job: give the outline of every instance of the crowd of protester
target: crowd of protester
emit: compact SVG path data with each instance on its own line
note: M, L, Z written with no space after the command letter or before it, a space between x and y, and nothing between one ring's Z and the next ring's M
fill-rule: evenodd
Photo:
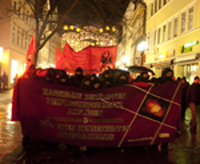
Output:
M163 83L167 81L173 81L173 72L170 68L166 68L163 72L161 77L159 78L150 78L150 75L145 71L140 73L135 79L131 78L131 77L128 71L120 71L119 69L119 74L118 72L117 76L112 74L112 69L109 68L100 74L83 74L83 69L79 67L76 69L73 75L70 75L65 72L65 70L61 70L52 68L46 69L48 70L35 69L34 66L30 66L23 76L23 78L33 78L44 81L48 83L50 83L62 85L67 85L86 90L92 90L106 88L122 85L129 84L133 84L139 82L143 82L147 84L147 85L151 85L153 84L158 85Z
M150 85L159 85L168 81L181 81L182 90L181 105L182 110L181 111L181 117L183 122L185 118L185 112L188 106L190 106L192 113L192 118L190 124L192 129L196 132L196 113L198 106L200 102L199 96L200 92L198 88L200 88L199 80L198 76L194 78L194 83L190 86L185 77L181 78L179 77L175 80L173 70L169 68L164 69L162 73L161 77L157 78L149 76L148 72L141 72L138 78L132 79L129 72L123 71L118 74L118 76L113 76L111 69L108 69L99 75L95 74L90 75L88 74L83 75L83 69L79 67L76 69L74 75L70 75L65 72L65 70L59 70L51 68L45 70L37 69L36 70L34 66L30 66L28 70L25 73L22 78L29 79L27 78L32 78L40 80L49 83L63 85L71 86L82 89L87 90L93 90L112 87L121 85L130 84L137 84L145 86ZM168 142L161 145L163 152L168 152ZM158 145L152 145L152 149L157 148Z

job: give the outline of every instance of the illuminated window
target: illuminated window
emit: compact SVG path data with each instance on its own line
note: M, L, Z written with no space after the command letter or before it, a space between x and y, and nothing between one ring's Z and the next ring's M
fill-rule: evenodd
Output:
M184 33L185 32L186 18L186 12L185 12L181 14L181 33Z
M174 37L176 37L178 32L178 18L175 18L174 21Z
M193 17L194 11L194 7L191 7L188 12L188 30L191 30L193 27Z

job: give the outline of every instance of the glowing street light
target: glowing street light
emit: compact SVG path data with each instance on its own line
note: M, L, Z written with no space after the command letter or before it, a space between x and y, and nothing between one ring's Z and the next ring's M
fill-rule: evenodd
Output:
M141 52L141 65L143 65L143 56L144 52L148 47L148 43L146 41L142 41L139 45L138 43L137 49L139 49L137 50Z
M120 61L116 61L115 66L116 64L116 68L117 67L121 65L121 62Z
M137 47L137 48L139 51L143 51L148 48L148 43L146 41L142 41Z

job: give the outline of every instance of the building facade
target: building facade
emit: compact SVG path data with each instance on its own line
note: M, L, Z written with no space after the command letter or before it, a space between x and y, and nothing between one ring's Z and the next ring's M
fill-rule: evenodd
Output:
M169 67L174 70L175 78L181 77L185 76L190 83L192 83L193 79L196 75L200 76L200 43L199 45L200 27L199 17L200 11L200 0L144 0L147 6L146 25L146 31L147 35L146 40L148 42L149 48L145 52L146 59L145 64L149 66L155 70L156 76L160 76L163 69Z
M4 70L8 76L8 88L11 88L13 84L13 79L17 73L19 77L24 73L26 66L26 56L29 45L34 33L33 30L35 27L35 21L33 17L32 18L32 13L28 5L24 3L24 0L1 0L0 3L0 47L4 50L0 54L0 75L2 76ZM38 66L41 67L43 65L39 63L44 63L45 67L52 65L55 65L55 46L58 46L60 43L60 37L56 34L45 46L41 51L38 60Z
M29 44L33 35L33 28L35 27L34 22L28 15L31 15L31 10L27 7L29 6L24 6L22 7L23 2L22 1L12 0L4 0L0 1L0 13L1 17L0 22L0 45L3 49L3 53L1 55L1 66L0 75L2 76L4 70L7 73L8 77L8 88L12 87L13 79L17 73L20 77L20 75L24 72L26 64L25 57ZM13 12L11 13L5 13L9 10Z
M123 23L123 32L122 36L123 38L119 44L118 46L117 63L119 68L124 69L128 69L128 67L135 65L143 65L144 60L143 55L144 51L138 50L138 45L142 44L140 43L146 40L146 34L145 30L146 30L145 26L146 14L146 4L142 2L136 4L132 2L130 2L127 8L122 21ZM138 75L136 74L132 74L133 78L134 78Z

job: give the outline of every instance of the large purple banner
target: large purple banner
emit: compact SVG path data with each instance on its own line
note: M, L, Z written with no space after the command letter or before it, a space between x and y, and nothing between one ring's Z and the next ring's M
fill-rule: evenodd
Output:
M161 85L155 86L142 87L137 85L126 85L92 91L87 91L69 86L64 86L31 80L20 80L19 85L19 107L17 112L13 110L20 122L21 122L23 134L41 139L69 144L76 145L94 146L103 147L119 147L139 145L149 145L164 142L169 142L174 139L178 126L179 126L181 93L180 90L180 83L176 82L167 82Z

